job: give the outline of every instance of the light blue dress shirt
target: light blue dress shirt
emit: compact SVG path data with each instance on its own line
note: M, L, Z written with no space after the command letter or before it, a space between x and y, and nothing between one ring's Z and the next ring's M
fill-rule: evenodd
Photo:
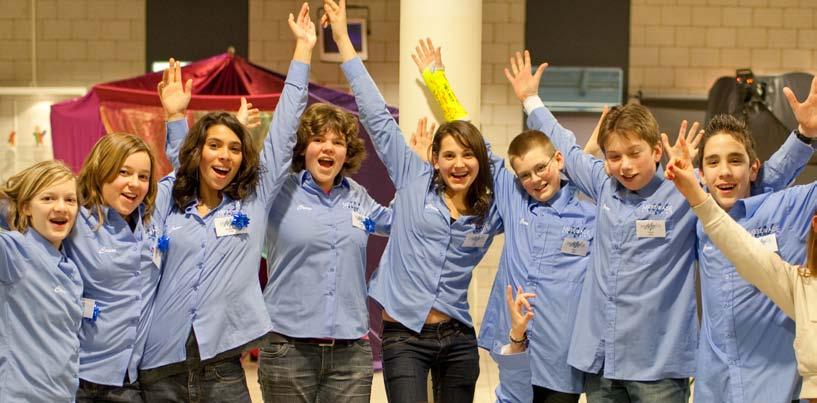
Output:
M548 134L556 147L565 155L565 174L578 189L597 201L597 231L591 251L590 266L584 282L567 362L574 367L588 373L600 373L607 379L642 381L689 377L694 374L697 343L697 327L694 272L696 253L695 219L686 201L671 182L663 179L663 168L658 167L655 177L643 188L635 192L628 190L605 172L603 161L586 154L578 146L572 133L561 126L546 108L539 107L529 112L528 126ZM788 184L798 167L787 169L765 169L758 182L762 186L781 188ZM666 236L662 237L637 237L636 225L639 220L649 221L644 225L663 223ZM774 166L782 160L770 160L769 164Z
M396 188L393 220L390 237L378 268L370 281L369 293L391 317L410 329L419 332L429 312L433 308L469 326L473 326L467 300L467 292L473 269L483 257L495 235L502 230L501 220L494 205L481 224L475 216L462 216L452 223L450 213L441 195L435 191L432 181L434 170L430 164L420 159L407 145L397 124L389 112L385 102L359 58L342 63L342 68L356 98L361 122L369 134L376 150ZM502 160L492 156L491 161L494 174ZM465 242L481 236L484 242Z
M787 403L798 398L801 383L794 351L795 323L790 319L756 288L739 276L734 267L704 233L699 223L698 228L702 294L703 316L694 394L696 401L775 403ZM766 239L770 245L776 245L779 255L787 262L805 262L806 241L810 228L811 218L817 205L817 183L804 186L797 186L778 192L764 194L737 201L728 214L756 237Z
M121 386L127 374L131 382L136 381L144 343L147 335L148 315L161 275L160 268L154 264L153 251L157 241L157 232L151 223L143 225L144 204L132 213L136 224L133 231L129 225L115 210L103 206L104 224L100 225L95 211L81 207L72 233L64 242L66 255L77 264L84 286L83 297L95 301L100 313L96 320L83 320L79 335L80 339L80 378L98 384Z
M281 116L300 116L306 107L309 65L292 61L284 88L260 156L260 178L254 194L240 201L234 200L224 194L221 204L203 217L198 214L196 200L182 210L173 207L171 198L157 200L156 215L164 218L164 232L169 238L169 250L165 255L162 277L151 314L151 324L140 369L149 369L186 360L185 344L192 327L196 335L202 360L206 360L218 354L241 346L264 335L272 328L257 278L262 246L266 232L268 214L290 165L298 121L282 120ZM241 211L250 218L247 233L218 237L215 228L215 221L230 216ZM164 185L173 184L176 176L170 175L162 180Z
M0 230L0 402L73 402L79 382L79 340L77 336L82 318L81 296L82 284L76 265L32 228L24 234Z
M595 231L595 206L587 200L580 198L576 189L565 181L561 189L547 203L540 203L530 197L510 172L505 171L505 177L497 191L496 203L505 227L505 241L496 277L490 294L478 341L481 347L490 350L507 343L510 323L505 300L506 285L521 286L525 292L534 292L537 297L531 300L535 317L530 323L528 331L530 359L533 385L567 393L583 393L584 374L567 364L567 357L583 282L590 257L589 253Z
M338 182L327 195L314 180L306 169L287 177L270 213L267 231L267 245L268 283L264 291L264 296L274 332L291 337L308 338L357 339L367 334L369 327L366 276L366 249L369 237L364 221L371 220L371 232L380 235L389 235L392 214L391 209L382 206L369 196L366 189L350 178L340 177Z
M529 349L521 353L509 354L502 354L502 346L498 344L490 353L491 357L497 362L499 373L499 384L495 392L497 398L495 403L530 403L533 399L533 391L531 383L531 362Z

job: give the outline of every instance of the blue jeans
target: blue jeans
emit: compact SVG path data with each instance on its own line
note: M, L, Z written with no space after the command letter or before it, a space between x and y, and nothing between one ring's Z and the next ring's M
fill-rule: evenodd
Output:
M317 340L307 339L296 339L272 333L261 347L258 376L264 402L289 403L336 402L341 403L368 403L370 399L373 373L371 344L366 340L352 340L321 343Z
M124 383L121 387L115 386L98 384L80 379L79 387L76 396L76 403L143 403L140 387L138 382L130 383Z
M585 386L588 403L688 403L690 395L689 380L685 378L673 379L665 379L654 381L630 381L612 380L604 378L599 374L586 374Z
M474 329L454 320L441 323L424 326L419 334L395 322L384 322L383 339L383 360L384 380L387 397L390 403L408 403L427 402L427 379L429 370L431 371L435 402L449 403L473 401L476 382L479 375L479 356Z
M191 403L251 403L249 392L246 382L244 371L240 362L240 350L226 352L203 362L201 360L195 336L191 330L191 334L187 341L187 357L186 361L146 370L140 371L139 380L142 390L142 396L145 402L156 403L186 402Z

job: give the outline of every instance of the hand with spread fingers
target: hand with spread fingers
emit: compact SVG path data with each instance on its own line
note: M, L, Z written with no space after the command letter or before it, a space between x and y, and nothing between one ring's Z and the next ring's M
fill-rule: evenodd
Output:
M808 96L804 102L800 103L791 89L786 86L783 91L799 124L798 131L808 138L817 138L817 76L815 76L812 82Z
M430 162L431 147L434 133L436 129L436 123L432 121L429 128L427 125L427 117L423 117L418 120L417 130L412 135L410 141L410 145L413 151L422 159L427 162Z
M504 74L512 86L515 94L520 101L524 101L527 97L538 95L539 84L543 73L549 64L543 63L539 65L535 72L532 72L530 53L526 49L523 54L518 52L510 58L510 69L504 68Z
M415 53L411 56L421 74L427 68L433 70L443 70L444 66L442 62L441 54L441 50L440 46L435 48L431 39L426 37L425 41L421 39L415 49Z
M165 117L166 121L171 121L184 119L187 107L192 97L192 79L188 79L183 85L182 83L181 64L171 57L168 68L164 70L162 81L158 82L157 91L165 113Z

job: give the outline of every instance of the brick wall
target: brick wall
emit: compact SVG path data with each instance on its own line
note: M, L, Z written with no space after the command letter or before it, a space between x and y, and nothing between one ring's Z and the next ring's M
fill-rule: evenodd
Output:
M736 68L751 67L756 74L773 74L792 71L814 72L817 67L817 1L811 0L632 0L631 11L630 81L629 88L631 94L640 89L651 94L682 94L705 95L714 81L721 76L734 74Z
M89 86L98 82L114 80L144 73L145 41L145 0L36 0L37 80L40 86L68 85L73 86ZM31 49L31 0L0 0L0 77L0 86L26 86L32 83Z

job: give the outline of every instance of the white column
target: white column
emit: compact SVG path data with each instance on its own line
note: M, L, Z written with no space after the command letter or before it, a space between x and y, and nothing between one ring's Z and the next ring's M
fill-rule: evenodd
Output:
M448 77L453 89L469 114L469 119L480 128L482 37L482 0L402 0L400 6L400 39L399 94L400 126L407 138L416 128L417 120L421 117L435 118L439 123L443 123L443 115L436 103L425 88L420 75L411 57L420 38L430 37L436 46L442 46L442 56Z

